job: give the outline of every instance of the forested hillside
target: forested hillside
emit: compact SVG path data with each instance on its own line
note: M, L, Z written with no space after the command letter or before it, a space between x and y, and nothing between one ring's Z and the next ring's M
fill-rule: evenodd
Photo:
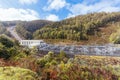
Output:
M105 43L108 42L109 42L109 36L113 33L115 29L114 27L118 28L115 26L120 23L115 24L117 23L116 22L120 21L120 13L92 13L94 14L81 15L68 19L58 22L55 23L51 25L46 25L48 26L41 28L43 29L37 30L34 34L34 38L39 39L63 39L79 41L82 40L82 41L86 41L90 42L93 41L97 40L103 42L102 39L103 41L102 37L104 37ZM94 39L95 37L95 40Z
M42 27L52 23L51 21L41 20L37 20L33 21L29 21L31 22L23 21L19 22L16 26L16 30L21 37L28 39L32 39L33 37L32 38L33 34L32 36L33 32L34 32L39 29L42 28Z
M116 40L120 39L118 38L119 34L117 35L117 30L119 29L120 19L120 12L116 12L110 13L100 12L102 13L92 13L84 15L80 15L75 17L69 18L61 21L55 22L46 21L42 20L26 22L22 22L18 24L17 25L16 30L20 36L24 37L26 39L42 39L55 41L56 40L65 40L72 41L83 42L83 44L96 43L102 44L111 42L116 43L120 42ZM116 34L116 36L113 38L112 34L113 35L114 35Z
M0 22L0 35L4 34L11 37L10 33L8 32L4 24L5 23Z

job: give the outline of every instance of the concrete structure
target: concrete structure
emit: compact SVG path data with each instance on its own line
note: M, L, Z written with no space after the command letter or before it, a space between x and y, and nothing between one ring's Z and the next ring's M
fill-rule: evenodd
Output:
M20 40L20 45L22 46L26 46L30 48L34 47L35 46L39 46L45 44L43 40Z

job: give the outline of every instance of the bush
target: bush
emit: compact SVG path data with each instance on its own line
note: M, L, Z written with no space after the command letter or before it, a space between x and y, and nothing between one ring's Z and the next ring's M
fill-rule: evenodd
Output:
M6 47L0 43L0 58L8 59L10 56L8 52Z
M0 80L9 80L7 79L12 80L37 80L37 74L34 72L30 70L26 69L24 69L16 67L0 67Z
M39 64L41 68L45 66L46 62L46 60L44 59L38 59L37 62L37 64Z
M62 59L66 57L66 53L64 51L60 51L59 57L61 58L59 59Z

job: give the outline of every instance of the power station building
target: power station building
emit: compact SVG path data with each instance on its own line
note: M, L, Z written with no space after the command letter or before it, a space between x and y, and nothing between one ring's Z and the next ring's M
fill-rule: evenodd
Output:
M20 45L22 46L26 46L30 48L31 48L35 46L39 46L45 44L47 44L42 40L20 40Z

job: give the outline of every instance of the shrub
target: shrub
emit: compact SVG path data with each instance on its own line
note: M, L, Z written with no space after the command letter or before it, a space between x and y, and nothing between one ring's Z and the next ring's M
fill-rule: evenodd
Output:
M46 60L42 58L43 59L39 59L37 60L37 64L39 64L41 68L45 66L46 62Z
M10 56L8 53L8 52L5 46L0 43L0 58L8 59Z
M60 51L59 57L62 59L66 57L66 53L64 51Z
M24 69L16 67L0 67L0 80L9 80L7 79L12 80L37 80L37 74L34 72L30 70L26 69Z

